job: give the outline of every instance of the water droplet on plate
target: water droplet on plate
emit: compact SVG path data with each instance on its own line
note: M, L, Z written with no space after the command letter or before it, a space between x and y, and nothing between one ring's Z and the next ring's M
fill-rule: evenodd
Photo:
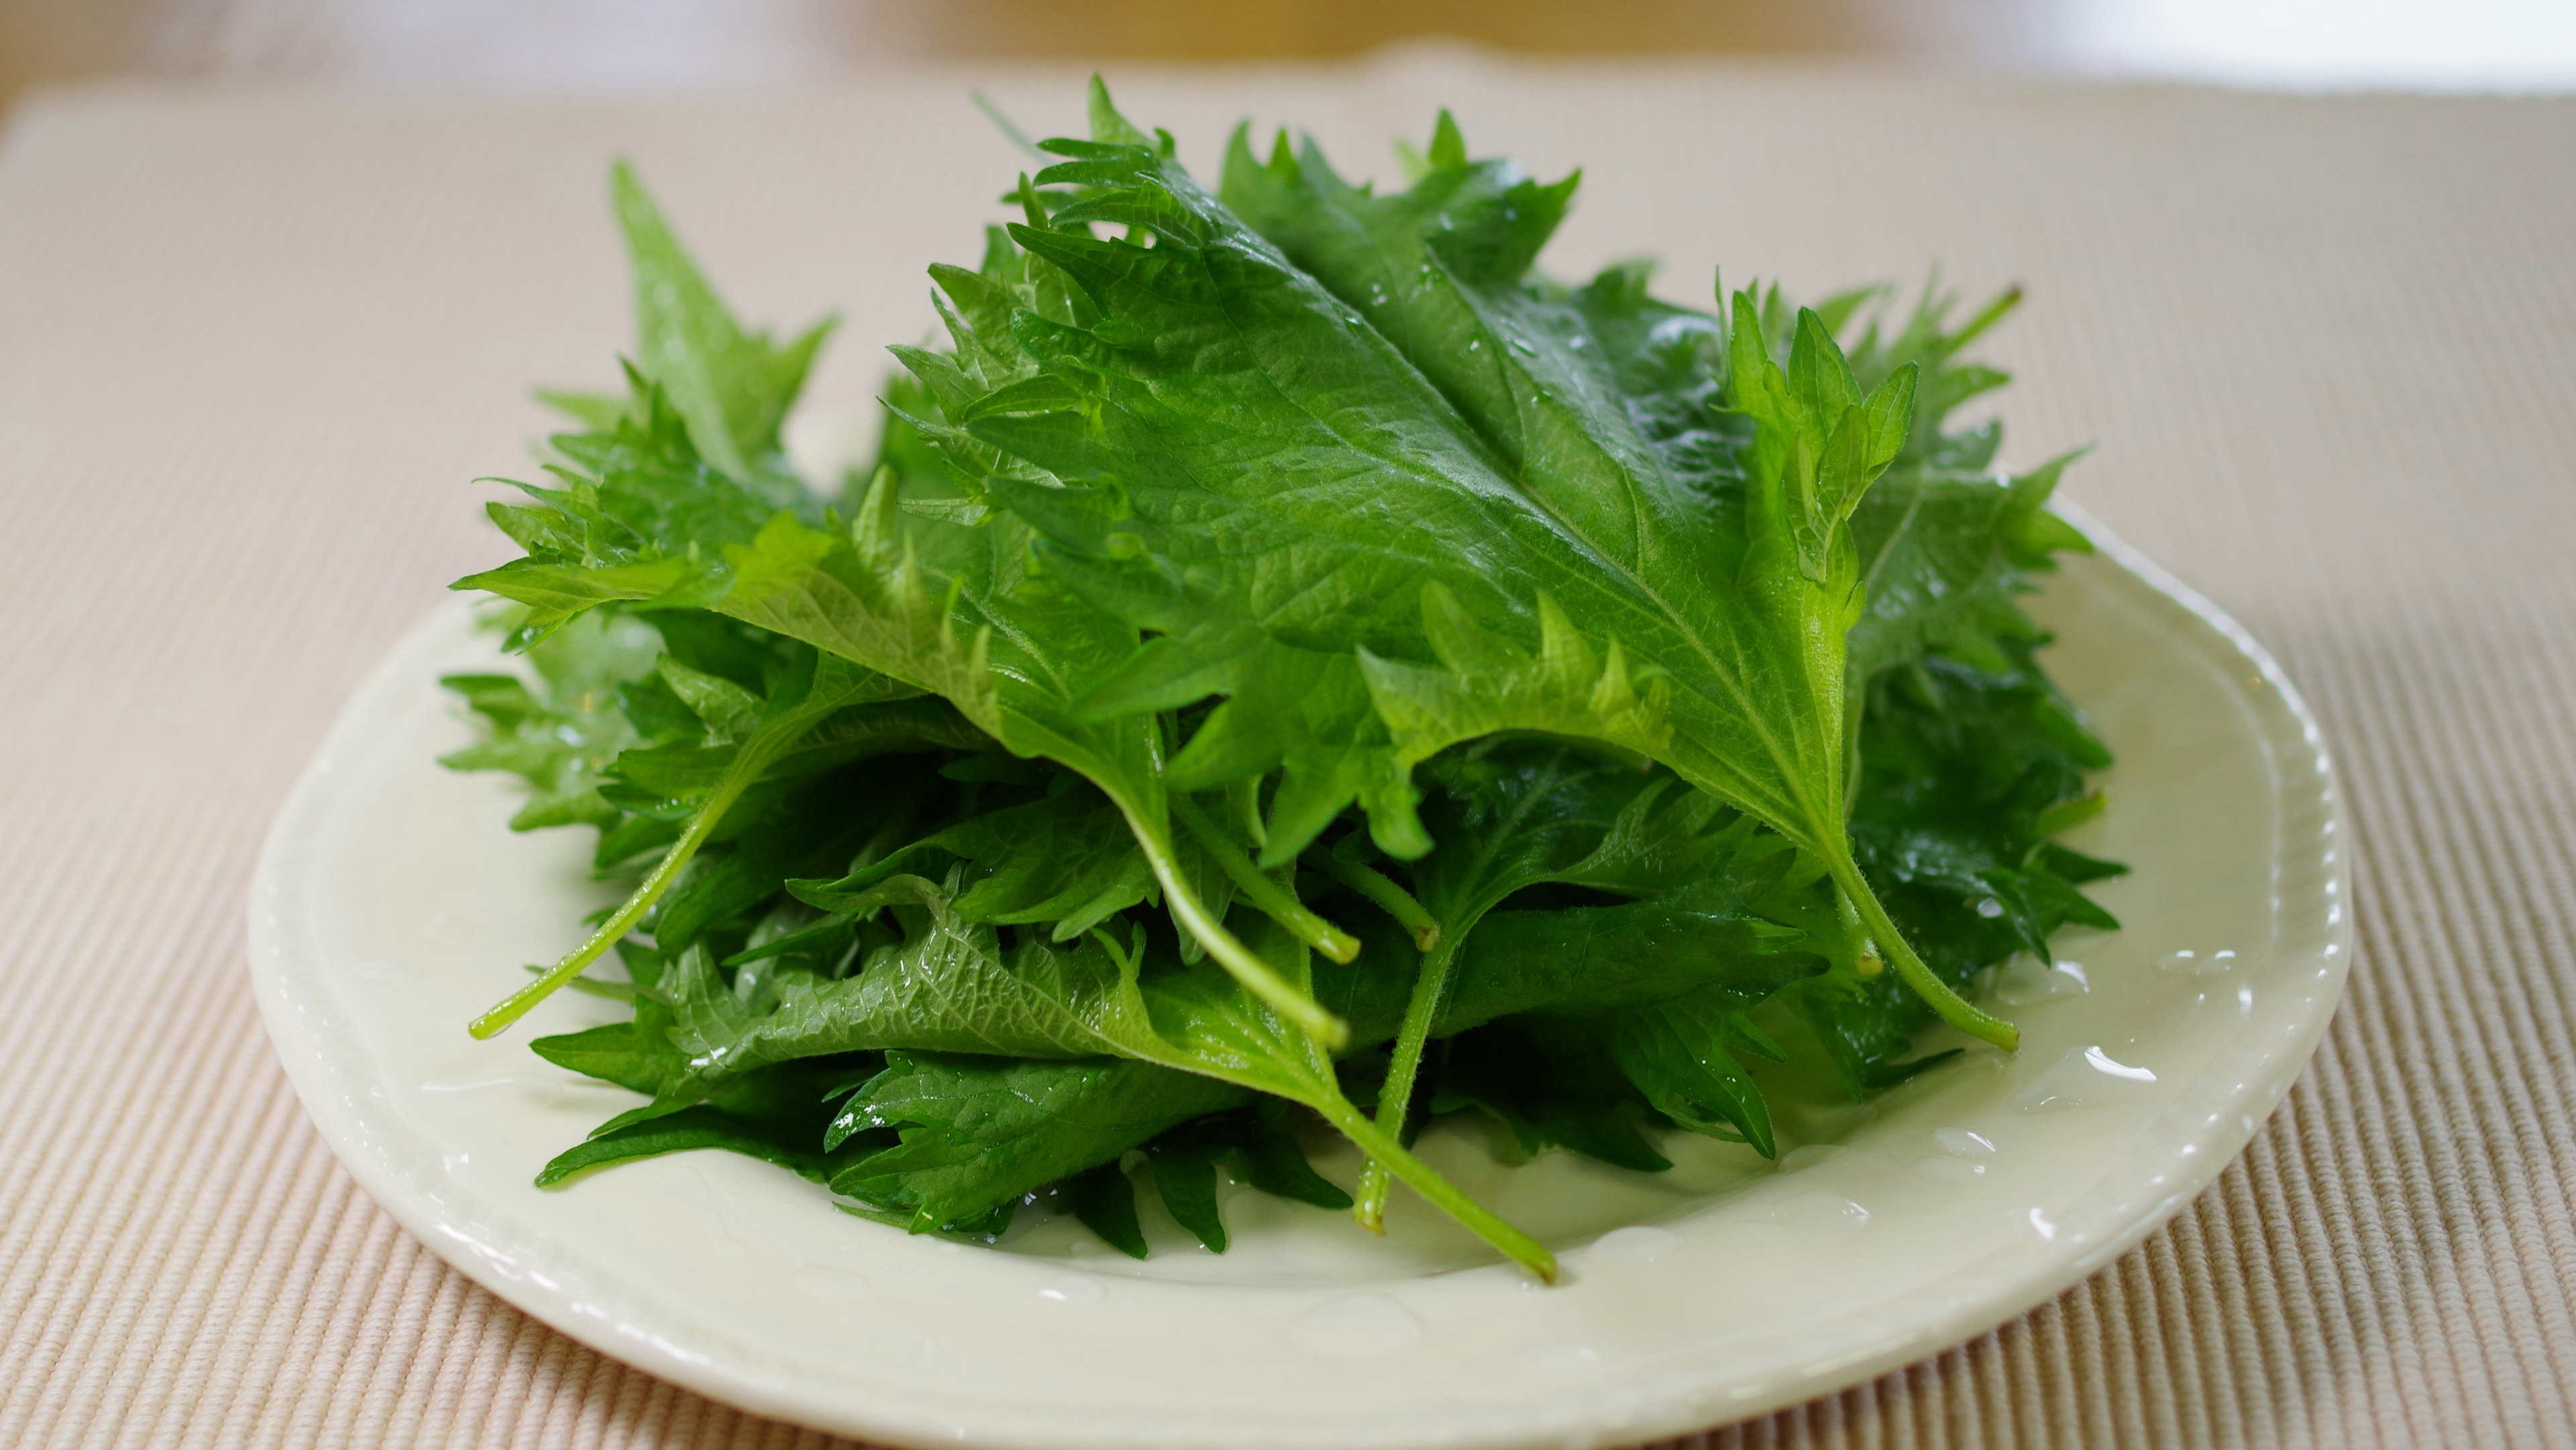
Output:
M569 1096L566 1084L558 1080L536 1075L516 1075L504 1077L467 1081L433 1082L425 1081L419 1084L419 1091L440 1094L459 1093L490 1089L515 1089L519 1097L529 1106L545 1108L562 1105Z
M1329 1358L1366 1359L1400 1350L1420 1339L1424 1331L1419 1318L1387 1295L1370 1293L1329 1300L1304 1312L1291 1323L1288 1333L1292 1343L1310 1353Z
M1099 1280L1083 1275L1063 1275L1050 1280L1038 1290L1038 1297L1056 1303L1079 1306L1099 1303L1107 1297L1107 1289Z
M2010 1099L2012 1106L2025 1113L2100 1106L2125 1099L2158 1081L2151 1069L2120 1062L2097 1044L2070 1049Z
M2028 953L2017 953L2004 964L1998 975L1995 990L2000 1001L2009 1006L2027 1006L2059 998L2084 995L2089 992L2089 980L2081 964L2073 961L2042 962Z
M1771 1207L1767 1216L1774 1222L1849 1230L1865 1227L1870 1217L1869 1211L1858 1203L1829 1192L1811 1191L1786 1198Z
M1995 1144L1982 1134L1960 1127L1946 1126L1935 1130L1932 1136L1942 1151L1963 1159L1984 1159L1993 1157L1997 1151Z
M2200 978L2224 976L2239 965L2238 953L2229 948L2203 953L2187 948L2168 953L2158 963L2159 970L2172 974Z
M495 1078L461 1082L446 1082L424 1081L417 1086L419 1091L431 1093L448 1093L507 1087L515 1084L516 1077L499 1077Z
M693 1171L690 1176L694 1183L694 1194L712 1229L701 1239L707 1250L719 1257L736 1258L748 1256L749 1247L733 1230L721 1204L721 1197L713 1180L702 1171Z
M1594 1242L1590 1250L1592 1257L1619 1261L1652 1262L1662 1259L1683 1243L1682 1236L1670 1230L1653 1225L1631 1225L1612 1230Z

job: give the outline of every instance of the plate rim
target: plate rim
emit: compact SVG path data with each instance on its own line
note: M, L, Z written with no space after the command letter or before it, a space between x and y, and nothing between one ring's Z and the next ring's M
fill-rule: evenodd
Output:
M1648 1372L1616 1392L1634 1407L1611 1425L1530 1427L1494 1417L1460 1435L1457 1424L1369 1443L1495 1446L1621 1443L1710 1429L1837 1392L1965 1342L2058 1297L2138 1245L2208 1189L2242 1153L2313 1057L2342 999L2353 953L2348 807L2320 724L2277 660L2240 623L2069 500L2050 507L2084 534L2099 555L2213 634L2254 673L2290 730L2260 721L2267 749L2296 748L2312 781L2305 803L2323 814L2317 832L2338 842L2323 864L2321 889L2335 903L2308 955L2320 962L2315 1005L2280 1045L2277 1070L2228 1094L2236 1113L2197 1140L2210 1150L2188 1154L2165 1196L2037 1271L1999 1278L1983 1291L1960 1294L1951 1276L1881 1302L1883 1310L1935 1295L1946 1308L1818 1368L1711 1396L1720 1374L1705 1368ZM762 1371L766 1353L747 1346L729 1362L630 1323L571 1280L516 1261L458 1224L430 1197L410 1187L353 1101L341 1093L325 1042L306 1034L318 1003L298 994L282 908L296 845L325 810L345 759L362 745L361 704L405 683L413 651L469 605L449 599L404 631L361 678L282 804L263 842L249 895L248 966L261 1016L290 1084L335 1158L377 1205L445 1262L521 1311L604 1354L727 1404L823 1430L902 1444L956 1443L961 1437L958 1411L832 1393L832 1387ZM989 1406L972 1439L1036 1450L1147 1443L1136 1428L1071 1425L1014 1406ZM1237 1439L1243 1446L1323 1443L1289 1430ZM2293 783L2276 774L2275 793L2289 800Z

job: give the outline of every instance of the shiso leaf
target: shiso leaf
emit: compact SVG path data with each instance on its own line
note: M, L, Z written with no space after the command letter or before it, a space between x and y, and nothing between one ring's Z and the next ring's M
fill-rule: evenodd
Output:
M514 826L593 825L599 871L635 884L583 945L478 1025L489 1031L567 981L626 1005L633 1020L539 1039L548 1060L644 1095L547 1169L547 1182L639 1155L723 1146L828 1180L854 1213L990 1241L1030 1202L1064 1204L1128 1252L1144 1252L1139 1183L1208 1249L1224 1248L1224 1179L1377 1220L1393 1172L1542 1276L1552 1260L1409 1153L1425 1114L1481 1112L1516 1154L1564 1146L1640 1172L1667 1167L1660 1134L1685 1130L1778 1152L1767 1064L1817 1052L1864 1095L1952 1056L1917 1044L1936 1014L1999 1042L2010 1032L1964 1000L1981 970L2070 926L2115 926L2083 888L2119 871L2054 839L2101 809L2102 744L2038 666L2045 637L2016 602L2053 553L2085 545L2045 504L2066 460L1996 476L1999 428L1949 419L2005 379L1964 353L2019 297L1965 312L1936 283L1908 310L1863 287L1800 310L1775 288L1721 292L1716 313L1655 300L1637 262L1569 288L1532 270L1576 189L1475 157L1445 112L1400 192L1344 182L1310 141L1256 161L1240 134L1213 195L1094 84L1089 139L1052 139L975 266L931 271L949 348L899 347L879 465L829 494L797 479L777 439L825 330L777 344L732 317L627 171L611 182L637 282L639 344L622 394L548 394L574 428L548 441L543 479L489 512L524 557L459 582L511 601L496 622L535 672L450 678L481 737L447 763L514 774L532 791ZM1314 1173L1297 1141L1321 1117L1373 1160L1355 1197Z

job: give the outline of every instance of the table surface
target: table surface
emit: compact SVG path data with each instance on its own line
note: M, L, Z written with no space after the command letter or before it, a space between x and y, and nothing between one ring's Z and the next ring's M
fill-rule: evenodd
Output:
M2056 1302L1937 1359L1708 1441L1772 1446L2576 1444L2570 1089L2558 1070L2576 1050L2576 528L2576 102L2360 98L1978 84L1866 69L1630 64L1569 69L1417 54L1334 70L1137 71L1122 96L1203 162L1236 116L1300 121L1363 166L1450 103L1476 145L1587 178L1552 265L1565 271L1652 249L1675 296L1701 295L1714 264L1811 294L1861 278L1914 282L1936 258L1966 291L2024 282L2031 302L1987 351L2010 368L2008 460L2094 443L2066 491L2238 616L2277 652L2327 724L2356 822L2359 954L2346 1004L2303 1082L2217 1187L2126 1259ZM528 386L602 384L625 337L624 280L602 197L606 161L633 156L741 311L781 327L837 310L844 326L794 443L817 460L858 452L884 341L928 328L922 264L967 254L1015 157L963 100L979 84L1035 129L1076 124L1073 76L1024 69L879 78L845 90L723 100L367 100L321 90L124 87L50 95L21 112L0 150L0 741L0 1445L771 1445L822 1440L709 1403L596 1354L503 1306L399 1231L334 1165L287 1088L253 1010L243 960L243 895L267 819L361 671L457 577L503 554L476 507L544 425Z
M2305 88L2576 90L2576 9L2562 0L1812 0L1733 0L1717 5L1638 0L1264 0L1259 4L1211 4L1196 0L744 0L653 4L640 24L636 6L596 0L0 0L0 101L33 86L114 72L401 87L553 92L812 83L862 69L1014 59L1107 62L1349 58L1388 45L1484 44L1527 54L1871 56L2020 73L2144 76Z

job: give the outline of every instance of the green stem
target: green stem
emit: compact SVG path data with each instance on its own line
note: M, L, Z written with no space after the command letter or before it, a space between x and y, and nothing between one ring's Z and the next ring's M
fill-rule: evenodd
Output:
M1415 897L1382 873L1365 865L1344 862L1322 852L1320 861L1326 875L1377 905L1413 934L1417 949L1428 954L1440 943L1442 932L1440 925Z
M1332 923L1312 912L1256 868L1250 859L1192 799L1176 793L1169 798L1172 812L1196 838L1251 904L1285 928L1303 944L1343 964L1356 958L1361 944Z
M1830 871L1860 915L1863 923L1903 980L1945 1021L1967 1033L2009 1052L2018 1050L2018 1031L2014 1025L1984 1012L1961 997L1926 966L1898 930L1847 852L1831 864Z
M680 874L733 804L785 746L802 733L802 722L793 732L766 740L758 733L744 743L706 801L699 808L669 850L620 907L590 937L541 976L473 1020L467 1029L477 1040L494 1037L585 970L587 966L631 932Z
M1266 826L1260 808L1260 780L1248 778L1230 783L1226 788L1226 809L1235 819L1235 823L1255 848L1266 848L1268 842Z
M2022 289L2016 284L2000 294L1955 334L1941 347L1944 358L1954 356L2014 309L2023 299Z
M1462 933L1440 939L1436 947L1425 955L1394 1046L1378 1103L1376 1123L1400 1142L1421 1063ZM1390 1174L1384 1160L1372 1159L1363 1170L1353 1209L1353 1218L1373 1232L1383 1233L1383 1214L1390 1187Z
M1311 1104L1375 1162L1383 1165L1422 1196L1544 1282L1555 1283L1557 1273L1555 1258L1542 1244L1475 1201L1398 1143L1396 1139L1337 1093Z
M1392 1177L1383 1160L1368 1158L1353 1192L1354 1202L1351 1212L1355 1221L1372 1233L1383 1235L1385 1206L1391 1191Z
M1874 977L1885 969L1885 963L1850 893L1837 886L1835 893L1837 920L1844 942L1850 945L1850 960L1847 964L1856 975L1865 978Z
M1131 814L1128 824L1156 877L1177 924L1199 942L1240 985L1316 1039L1328 1051L1337 1051L1349 1043L1349 1025L1285 979L1223 926L1204 906L1179 870L1167 836L1141 828Z

